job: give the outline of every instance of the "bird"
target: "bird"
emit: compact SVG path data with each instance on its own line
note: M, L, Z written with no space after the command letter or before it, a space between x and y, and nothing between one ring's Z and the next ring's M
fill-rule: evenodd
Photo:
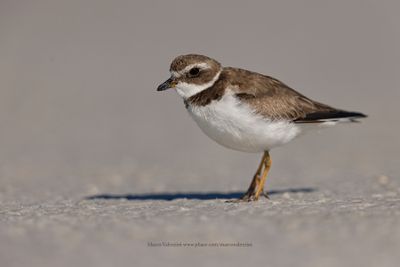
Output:
M313 100L296 91L281 81L270 76L239 68L222 66L218 61L205 55L195 54L178 55L170 65L170 77L157 87L157 91L164 91L171 88L176 90L179 96L183 98L185 108L203 132L209 137L221 145L234 150L252 153L263 153L261 161L246 192L237 201L256 201L262 196L269 197L264 191L264 185L272 163L270 153L271 149L281 146L287 143L306 132L326 126L332 126L342 122L359 122L359 119L368 117L364 114L335 108Z

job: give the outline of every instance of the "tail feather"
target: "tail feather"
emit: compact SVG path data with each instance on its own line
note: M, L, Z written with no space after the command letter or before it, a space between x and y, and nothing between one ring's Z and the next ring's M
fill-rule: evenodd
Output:
M365 118L368 116L364 114L359 112L352 112L341 110L331 110L329 111L321 111L307 114L305 117L301 118L298 119L293 122L298 123L311 123L332 122L339 122L343 121L352 122L358 122L357 119Z

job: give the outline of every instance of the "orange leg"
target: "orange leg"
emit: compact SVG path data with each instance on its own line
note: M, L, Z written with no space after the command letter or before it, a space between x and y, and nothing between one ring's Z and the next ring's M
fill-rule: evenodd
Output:
M242 198L244 198L247 196L248 196L252 195L254 191L255 191L258 186L260 182L260 176L261 176L264 165L265 157L265 153L262 158L258 168L254 176L248 189L246 193Z
M258 187L256 192L255 193L255 200L259 200L258 199L260 195L263 191L265 182L268 174L271 167L272 162L268 150L264 155L265 160L264 163L264 170L262 175L261 180Z
M271 161L270 156L268 151L265 151L259 166L255 175L247 191L240 199L240 200L245 201L253 201L258 200L259 197L263 191L264 185L269 171L271 166ZM268 197L267 194L266 197Z

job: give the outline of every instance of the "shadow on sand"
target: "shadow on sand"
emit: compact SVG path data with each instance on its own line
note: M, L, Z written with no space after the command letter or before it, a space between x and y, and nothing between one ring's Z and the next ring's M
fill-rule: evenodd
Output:
M162 200L169 201L179 199L205 200L222 199L233 199L241 197L245 193L240 191L234 192L206 192L202 193L198 192L178 193L162 193L140 194L102 194L89 196L84 199L93 200L97 200L101 199L106 200L114 200L123 199L132 201L139 200ZM313 192L317 190L316 188L295 188L291 189L273 190L266 192L269 196L282 194L287 193L309 193Z

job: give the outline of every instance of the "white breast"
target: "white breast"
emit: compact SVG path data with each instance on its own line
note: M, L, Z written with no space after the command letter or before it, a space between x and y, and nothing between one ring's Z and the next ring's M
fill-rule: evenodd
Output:
M219 100L215 100L205 106L195 106L189 105L187 109L193 118L205 134L223 146L236 150L248 152L263 152L277 146L282 145L290 141L300 134L301 130L296 124L284 121L273 121L266 119L261 116L254 113L248 105L239 102L233 95L229 93Z

